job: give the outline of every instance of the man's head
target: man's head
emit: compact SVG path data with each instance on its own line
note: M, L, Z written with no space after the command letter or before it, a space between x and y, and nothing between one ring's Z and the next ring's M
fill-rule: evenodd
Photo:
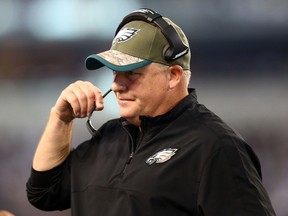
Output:
M112 89L115 93L120 107L120 115L135 125L140 125L140 121L139 117L143 115L148 116L155 116L164 114L170 110L182 99L188 94L187 89L190 77L190 54L188 41L182 30L169 19L160 17L158 23L145 21L136 19L132 12L132 16L128 15L118 28L110 50L97 54L90 55L86 60L86 67L91 70L106 66L114 71L114 80L112 85ZM146 9L135 12L138 13L152 13L148 17L153 16L154 12Z

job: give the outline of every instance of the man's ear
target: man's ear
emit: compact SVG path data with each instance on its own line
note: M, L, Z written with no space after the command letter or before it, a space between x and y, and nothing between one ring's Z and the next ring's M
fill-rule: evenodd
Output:
M169 87L172 89L176 87L180 82L182 80L183 72L183 68L181 66L177 65L174 65L169 67Z

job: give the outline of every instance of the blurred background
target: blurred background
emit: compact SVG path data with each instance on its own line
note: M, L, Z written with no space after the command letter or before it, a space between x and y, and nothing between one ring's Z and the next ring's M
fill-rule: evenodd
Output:
M287 216L288 184L288 123L288 81L288 0L171 0L107 0L103 1L97 0L0 0L0 138L0 207L20 216L70 215L70 211L47 213L36 209L29 204L26 197L25 185L30 173L32 157L47 120L49 112L62 90L70 83L79 79L92 81L104 91L108 90L112 81L112 72L106 69L98 71L87 71L84 66L85 59L88 55L109 49L116 28L123 17L132 11L141 7L149 7L170 18L183 28L189 39L192 52L192 77L190 86L197 89L199 101L223 118L228 124L240 132L258 155L262 165L263 181L278 216ZM107 120L118 116L117 105L112 93L105 100L106 109L100 113L95 112L93 116L94 125L98 127ZM90 136L85 125L85 119L76 120L73 142L75 146Z

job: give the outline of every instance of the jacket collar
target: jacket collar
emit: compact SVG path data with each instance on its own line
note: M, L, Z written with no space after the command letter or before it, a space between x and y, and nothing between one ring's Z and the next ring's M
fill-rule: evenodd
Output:
M140 116L141 122L141 128L142 130L146 130L148 128L152 128L171 122L179 116L186 110L190 107L194 107L197 102L198 104L197 99L196 91L193 87L188 89L189 94L185 97L172 109L166 113L165 114L153 117L149 116ZM125 126L131 125L128 121L123 118L120 118L122 125Z

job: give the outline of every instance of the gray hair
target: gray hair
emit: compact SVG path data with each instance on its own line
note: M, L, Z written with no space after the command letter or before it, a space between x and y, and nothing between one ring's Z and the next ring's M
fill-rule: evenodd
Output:
M189 70L183 70L183 76L185 80L187 86L187 88L190 82L191 75L191 71ZM170 66L159 63L154 63L158 65L159 70L163 70L163 71L168 69Z
M183 75L187 84L187 88L190 82L191 75L191 71L189 70L184 70L183 73Z

